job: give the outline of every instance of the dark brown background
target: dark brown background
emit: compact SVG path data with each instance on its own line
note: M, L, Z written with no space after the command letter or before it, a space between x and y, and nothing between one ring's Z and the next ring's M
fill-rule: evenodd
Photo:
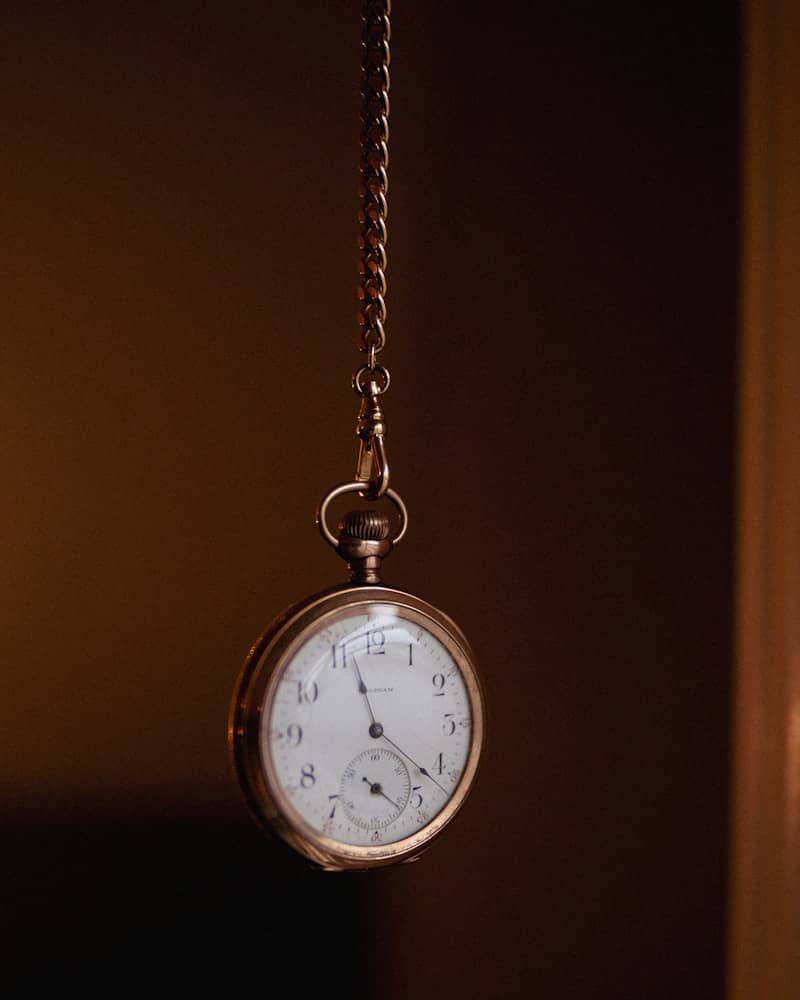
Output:
M490 738L475 793L455 825L418 865L360 876L321 876L270 845L248 820L228 768L224 737L229 692L248 644L282 606L342 576L311 523L318 496L354 467L355 265L359 2L5 5L0 20L3 335L0 339L0 441L3 469L2 610L5 690L0 705L4 920L1 974L7 983L210 983L268 990L270 962L284 964L295 996L320 988L365 997L717 998L722 997L728 773L737 210L738 16L736 4L400 3L393 13L388 415L394 482L410 506L413 527L386 575L449 611L469 633L481 660L489 708Z

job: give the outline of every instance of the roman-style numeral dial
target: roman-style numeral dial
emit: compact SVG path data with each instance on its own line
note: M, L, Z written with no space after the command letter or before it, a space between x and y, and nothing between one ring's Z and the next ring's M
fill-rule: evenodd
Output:
M473 778L483 731L482 703L469 648L452 622L417 598L384 588L365 587L336 591L284 622L280 634L263 636L246 665L235 712L237 764L260 818L270 820L293 846L329 867L367 867L413 856L443 828L461 804Z

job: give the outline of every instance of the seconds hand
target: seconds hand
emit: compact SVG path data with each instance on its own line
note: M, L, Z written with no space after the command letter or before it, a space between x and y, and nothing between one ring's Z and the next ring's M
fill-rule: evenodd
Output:
M385 798L396 810L401 808L384 792L380 783L372 783L366 776L362 776L362 781L368 783L370 786L370 792L373 794L379 795Z

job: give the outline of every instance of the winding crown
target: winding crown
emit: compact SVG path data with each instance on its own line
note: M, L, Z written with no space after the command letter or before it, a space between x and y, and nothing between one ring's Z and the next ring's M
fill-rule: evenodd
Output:
M388 537L390 530L390 520L387 514L378 511L368 510L358 510L346 513L338 525L339 536L340 540L345 536L352 539L358 539L364 541L382 541Z
M362 510L347 512L338 524L338 538L337 553L348 562L350 569L351 581L355 583L381 583L380 568L382 559L391 551L393 542L390 536L390 518L385 514L375 510Z

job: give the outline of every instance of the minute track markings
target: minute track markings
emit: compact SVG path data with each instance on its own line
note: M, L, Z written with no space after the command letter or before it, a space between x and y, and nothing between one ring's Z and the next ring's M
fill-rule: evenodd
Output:
M391 621L385 612L368 622L354 607L355 615L295 645L282 678L275 688L271 717L272 732L281 735L270 748L279 786L298 785L301 765L315 760L317 780L312 788L310 775L287 804L328 841L357 848L394 843L419 834L456 795L470 754L467 742L472 713L460 663L435 634L424 630L418 640L420 626L399 617ZM407 771L399 785L384 756L380 768L364 756L352 776L341 786L344 764L370 752L394 755ZM366 641L379 631L386 635L385 644L377 637L370 654ZM331 669L331 648L335 643L338 669ZM307 696L300 703L298 682ZM377 828L381 836L377 843L371 836ZM377 783L381 792L370 791ZM412 665L408 664L411 643Z

